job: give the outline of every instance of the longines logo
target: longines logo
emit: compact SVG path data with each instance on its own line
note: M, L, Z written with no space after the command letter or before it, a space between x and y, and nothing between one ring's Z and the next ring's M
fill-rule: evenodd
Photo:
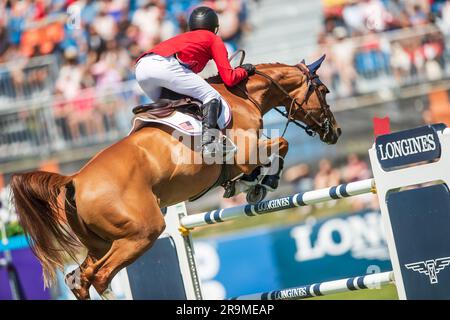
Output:
M277 209L282 207L289 206L290 202L289 200L290 198L288 197L284 197L286 198L277 199L264 202L260 203L257 207L257 211L259 212L263 212L267 210Z
M425 152L431 151L436 149L436 143L433 134L429 134L420 136L386 143L385 145L378 145L379 151L381 156L381 160L391 159L410 155Z
M378 136L376 140L376 149L377 157L383 169L389 169L400 166L426 161L433 160L439 158L441 154L441 146L437 131L439 129L432 126L425 126L417 128L398 132L394 134Z
M438 283L438 279L437 274L446 267L450 264L450 257L444 257L437 259L433 260L421 261L413 263L405 264L406 268L429 276L430 284L434 284Z

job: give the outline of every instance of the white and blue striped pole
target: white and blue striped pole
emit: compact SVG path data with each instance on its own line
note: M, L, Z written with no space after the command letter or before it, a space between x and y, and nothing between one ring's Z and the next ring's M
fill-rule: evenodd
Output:
M376 289L383 285L386 285L394 282L394 275L392 271L388 272L378 273L368 275L320 283L267 292L245 295L233 298L230 300L295 300L327 295L344 292L366 289Z
M301 206L305 206L323 202L335 199L339 199L367 193L375 192L375 182L373 178L317 190L310 191L280 198L271 200L266 200L253 205L246 205L223 209L215 210L203 213L195 214L182 217L180 223L183 227L188 229L196 227L219 223L244 217L250 217Z

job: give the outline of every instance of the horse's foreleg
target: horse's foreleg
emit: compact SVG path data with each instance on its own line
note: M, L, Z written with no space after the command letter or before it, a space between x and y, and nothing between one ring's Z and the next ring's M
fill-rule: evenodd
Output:
M254 185L259 183L262 176L265 176L262 181L271 191L277 187L283 165L284 159L288 151L288 144L287 140L281 137L265 140L259 140L257 146L259 147L251 152L257 152L257 157L253 153L252 158L248 159L244 162L237 162L236 168L245 174L234 184L234 194L246 191ZM250 155L251 151L246 154Z
M234 140L238 148L238 151L235 157L234 162L239 172L249 175L259 166L269 166L277 156L284 158L288 150L288 141L282 137L262 140L254 131L244 131L242 130L237 133Z
M245 162L237 162L237 165L242 172L247 175L251 175L255 169L261 166L267 168L261 173L269 174L273 174L279 172L278 168L282 167L282 161L279 159L284 159L288 151L288 144L287 140L282 137L270 139L264 140L259 140L257 144L257 149L248 152L249 157L245 159Z
M281 137L274 139L272 139L269 141L276 140L275 145L279 148L275 148L276 152L272 153L269 157L271 164L261 167L261 175L265 177L262 179L261 184L271 191L275 190L278 186L279 181L280 177L284 164L284 159L288 151L288 143L286 139ZM269 148L267 149L274 150L274 148Z

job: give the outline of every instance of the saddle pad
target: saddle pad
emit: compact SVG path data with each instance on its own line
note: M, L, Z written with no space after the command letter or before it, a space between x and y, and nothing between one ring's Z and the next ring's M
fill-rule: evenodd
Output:
M138 115L133 119L132 128L128 134L129 135L145 126L147 126L152 123L164 124L178 130L184 134L191 136L202 135L202 123L198 120L191 116L177 111L176 110L173 114L168 117L164 118L159 118L151 119L143 117ZM222 99L222 109L218 119L218 123L219 129L224 129L230 123L231 119L231 111L227 103Z

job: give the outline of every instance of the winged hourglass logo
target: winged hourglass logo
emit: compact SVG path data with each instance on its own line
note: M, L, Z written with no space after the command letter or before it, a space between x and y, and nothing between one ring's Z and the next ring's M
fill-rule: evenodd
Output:
M439 259L422 261L406 264L405 265L406 268L429 276L430 282L432 284L438 283L437 274L446 267L450 264L450 257L444 257Z

